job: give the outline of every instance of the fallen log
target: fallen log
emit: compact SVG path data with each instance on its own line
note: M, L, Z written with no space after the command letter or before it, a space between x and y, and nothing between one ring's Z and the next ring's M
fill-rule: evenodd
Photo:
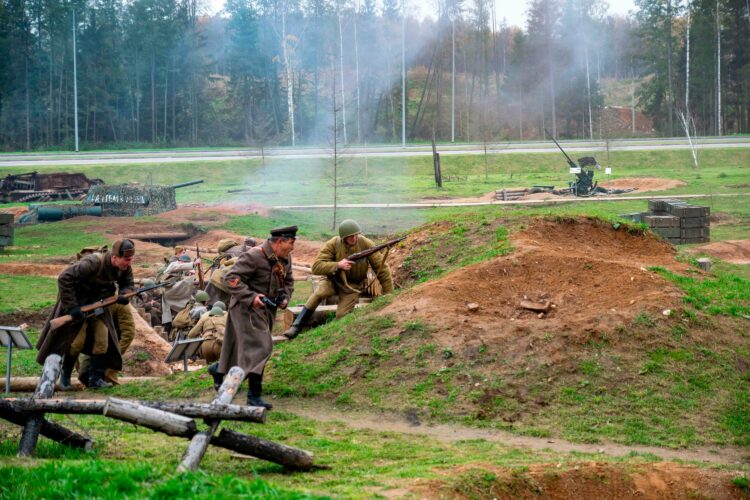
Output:
M104 406L102 414L108 417L114 418L153 429L171 436L190 437L197 433L197 426L194 420L190 418L138 404L133 402L116 398L108 398Z
M36 398L50 398L54 392L55 383L59 374L61 367L61 357L56 354L51 354L46 359L43 367L43 371L33 397ZM24 426L19 445L18 457L29 457L34 454L41 428L45 419L43 413L37 413L29 418Z
M180 402L134 401L134 403L183 416L193 418L232 420L259 423L265 422L266 409L262 407L243 406L234 404L224 405ZM44 412L62 414L102 414L107 400L55 399L36 400L32 399L4 399L8 406L19 412Z
M313 468L313 454L307 451L244 434L227 429L222 429L218 436L211 438L211 444L265 460L280 464L288 469L305 471Z
M197 469L218 427L220 420L217 419L213 420L208 420L209 428L205 431L197 433L193 436L189 445L185 452L177 469L178 472L191 471ZM236 366L231 368L225 377L223 382L212 404L221 405L230 404L235 396L240 385L245 377L245 371Z
M12 377L10 389L11 392L30 392L35 391L40 379L36 377ZM132 383L159 379L159 377L121 377L117 379L119 384ZM77 380L71 380L71 391L81 391L87 388ZM55 390L61 390L60 385L56 383Z
M40 434L45 437L72 448L83 449L86 451L92 451L94 443L92 439L70 430L56 423L43 419L41 425ZM15 409L10 401L4 399L0 399L0 418L8 421L16 425L25 426L30 417L27 414L20 412Z

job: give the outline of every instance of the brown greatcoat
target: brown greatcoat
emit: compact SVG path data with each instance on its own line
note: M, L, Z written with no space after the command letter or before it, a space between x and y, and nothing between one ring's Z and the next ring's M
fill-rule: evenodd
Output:
M64 355L79 331L84 320L74 321L53 331L50 330L50 320L69 313L74 307L88 305L118 293L125 293L134 290L132 268L122 271L111 264L111 253L107 252L103 257L96 253L87 255L63 271L58 278L58 295L56 304L40 334L37 344L37 362L43 364L50 354ZM108 350L106 354L107 367L117 370L122 370L122 361L117 334L110 309L105 307L101 317L109 331ZM90 354L90 342L86 342L83 353Z
M256 310L251 304L260 293L272 299L290 299L293 291L292 261L290 257L286 259L277 259L268 240L259 246L251 248L241 255L237 261L223 278L230 291L231 298L228 307L229 318L227 324L218 369L219 373L227 373L232 366L240 366L247 375L251 373L261 375L272 351L272 340L271 333L276 313L276 308L265 306Z

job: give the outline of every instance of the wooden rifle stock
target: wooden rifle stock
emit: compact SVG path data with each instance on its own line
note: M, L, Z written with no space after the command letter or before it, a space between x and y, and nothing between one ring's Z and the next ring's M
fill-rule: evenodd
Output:
M392 246L406 239L406 235L405 237L398 238L379 245L374 246L346 257L347 260L354 262L370 256L371 255L384 249Z
M168 283L165 282L142 288L123 294L105 298L91 304L80 307L81 314L85 314L93 312L99 308L104 308L113 305L120 298L130 298L140 293L165 286ZM53 331L73 321L72 315L67 314L62 316L57 317L50 320L50 331Z
M198 284L199 290L204 290L205 286L203 273L202 270L202 265L199 246L196 244L196 253L198 262L197 266Z

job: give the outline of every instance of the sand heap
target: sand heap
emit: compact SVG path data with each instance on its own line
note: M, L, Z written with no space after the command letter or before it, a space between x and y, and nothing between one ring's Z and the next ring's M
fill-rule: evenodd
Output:
M649 235L632 234L597 220L580 219L562 222L538 221L529 228L513 236L512 240L515 250L512 254L457 270L437 280L415 287L383 310L383 314L393 314L400 318L421 319L437 328L436 337L447 344L458 347L474 341L485 342L515 338L522 332L560 332L611 331L617 326L631 321L641 312L657 315L679 304L680 292L659 275L646 269L653 265L679 270L685 267L674 260L675 251L670 245ZM519 307L523 300L551 304L549 311L542 314Z
M172 374L172 370L164 361L172 346L154 331L138 313L130 306L133 317L135 321L136 335L131 345L123 357L123 374L127 376L160 376Z

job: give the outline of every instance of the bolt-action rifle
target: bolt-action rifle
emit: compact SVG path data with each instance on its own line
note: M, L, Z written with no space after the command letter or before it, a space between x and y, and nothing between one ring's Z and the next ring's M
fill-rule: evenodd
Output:
M359 252L353 254L346 257L346 261L347 260L354 262L365 258L377 252L386 248L389 248L407 238L406 236L383 243L383 244L374 246Z
M168 282L162 282L146 287L141 288L130 292L105 298L91 304L85 305L80 307L80 311L85 317L89 317L101 314L105 308L115 304L119 299L126 298L128 299L141 293L165 286ZM50 322L50 331L53 331L73 321L73 316L68 314L54 318Z
M204 290L205 286L204 280L204 276L202 270L202 263L200 255L200 250L198 245L196 243L196 257L198 262L197 266L198 286L199 290Z

